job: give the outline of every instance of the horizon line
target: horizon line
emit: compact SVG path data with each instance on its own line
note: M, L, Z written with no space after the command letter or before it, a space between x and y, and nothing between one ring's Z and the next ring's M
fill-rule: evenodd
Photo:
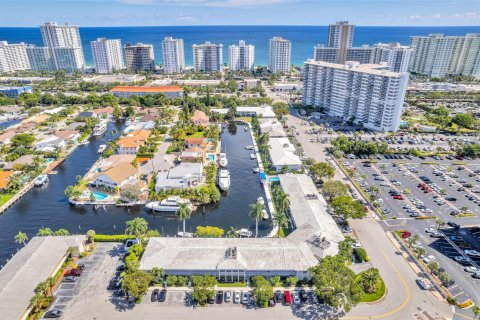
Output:
M299 24L291 25L260 24L231 25L227 24L195 25L130 25L96 26L83 26L76 24L72 24L68 24L74 26L78 26L81 28L122 28L129 27L133 28L152 27L327 27L330 25L303 25ZM433 27L480 27L480 25L414 25L355 25L355 27L377 27L381 28L400 27L432 28ZM38 25L28 26L0 26L0 28L39 28L42 24Z

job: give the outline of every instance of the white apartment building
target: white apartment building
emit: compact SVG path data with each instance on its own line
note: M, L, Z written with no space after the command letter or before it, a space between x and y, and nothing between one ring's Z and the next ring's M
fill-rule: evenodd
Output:
M128 42L124 49L125 52L126 64L127 69L134 71L138 71L142 70L147 71L155 71L154 54L153 45L149 44L137 43L136 45L132 45Z
M46 47L50 50L50 56L52 57L55 70L65 69L67 72L82 71L85 67L85 63L80 35L78 26L66 24L60 25L54 22L48 22L43 25L40 28L44 45Z
M355 61L364 64L379 64L385 62L389 66L390 71L399 72L407 72L412 51L411 47L402 46L398 43L392 43L386 44L380 43L373 46L364 45L360 47L352 47L346 49L346 61ZM320 44L314 47L314 61L323 61L333 63L339 63L340 49L338 48L329 48Z
M253 70L254 66L254 55L255 49L253 45L245 45L245 41L241 40L238 45L231 45L229 48L229 68L236 71L241 70Z
M10 44L6 41L0 41L0 72L4 73L30 69L30 64L26 50L26 44L22 43L14 44Z
M464 36L445 36L442 34L431 34L428 36L415 36L411 37L411 45L413 52L409 68L410 72L425 75L432 77L442 77L454 75L461 75L472 76L476 78L480 78L480 34L467 34Z
M346 121L351 120L355 123L362 125L366 128L378 131L397 131L400 124L400 117L403 109L404 99L408 82L408 73L397 73L388 70L388 66L383 65L365 64L350 61L343 65L319 61L309 60L305 63L303 95L303 104L325 109L329 115L340 117Z
M174 73L179 73L183 72L185 68L184 45L183 39L174 39L171 37L165 37L162 42L163 56L163 66L164 72L169 74Z
M338 63L344 64L346 60L347 56L347 49L352 47L353 43L353 38L355 26L348 23L348 21L339 21L335 24L329 25L328 34L328 47L333 48L339 48L338 57Z
M281 37L274 37L269 40L269 57L268 68L270 72L275 73L279 72L286 73L290 72L291 64L291 41L284 39Z
M124 61L121 40L117 39L97 38L97 41L90 41L95 70L96 72L102 74L107 73L111 73L117 70L122 70L126 68Z
M213 44L208 41L203 44L197 45L195 44L192 46L193 54L194 72L217 72L223 69L223 44Z
M52 54L50 49L46 47L40 47L29 45L26 50L30 64L32 70L37 71L52 71L56 70L55 65Z

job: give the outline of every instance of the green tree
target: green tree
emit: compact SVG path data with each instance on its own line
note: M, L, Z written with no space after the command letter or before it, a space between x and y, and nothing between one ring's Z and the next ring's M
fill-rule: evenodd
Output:
M272 220L273 224L278 226L277 238L279 236L280 236L281 229L284 228L288 227L289 220L285 213L281 212L278 212L274 214Z
M94 230L88 230L86 234L87 238L89 243L94 243L94 239L96 234Z
M447 285L451 282L451 278L449 274L443 271L438 274L438 277L440 281L441 281L443 285Z
M185 223L187 219L190 219L192 212L192 211L189 206L185 203L179 203L179 208L176 212L176 215L178 219L182 221L183 225L183 235L185 235Z
M30 299L30 306L33 308L35 312L38 312L40 306L43 302L45 300L45 296L43 294L37 293Z
M252 219L255 220L256 224L256 230L255 237L259 236L258 235L258 226L259 220L263 218L262 210L264 210L264 204L263 204L259 202L255 202L255 203L249 205L250 210L249 214Z
M70 235L70 232L66 229L60 229L54 232L55 237L56 236L66 236Z
M328 200L330 201L334 198L338 196L344 196L348 195L348 186L340 181L338 180L328 180L323 184L322 189L323 193Z
M253 290L253 295L256 302L260 307L267 307L268 305L268 301L273 295L273 288L271 284L262 276L256 276L252 278Z
M138 217L134 219L126 222L126 226L125 233L131 235L135 235L135 237L139 239L143 238L146 234L148 230L148 222L144 219Z
M15 241L16 243L25 245L28 240L28 236L24 233L20 231L19 231L17 235L15 237Z
M215 277L211 275L193 275L191 278L193 289L192 296L193 300L197 302L201 306L206 306L208 298L213 298L214 294L214 290L213 289L217 283L217 281Z
M42 227L42 228L38 230L37 236L52 236L54 234L52 230L50 228L46 228Z
M126 291L128 295L134 297L138 304L140 302L142 297L148 290L149 286L153 279L151 273L140 270L135 270L131 272L127 272L123 279L122 284L122 288Z
M478 306L474 306L474 309L473 307L472 311L474 315L474 320L476 320L480 318L480 307Z
M16 134L11 140L11 146L15 148L20 147L25 147L27 148L31 146L35 140L35 136L33 134L27 133L18 133L20 134Z
M329 178L327 179L333 178L333 177L335 173L335 168L331 165L326 162L317 162L310 166L309 170L312 175L314 176L317 181L322 179L325 178Z
M331 202L335 213L339 215L344 217L345 219L350 218L358 219L362 218L366 216L363 206L360 202L354 200L349 196L338 196L333 198Z
M147 238L156 237L160 237L160 232L157 230L148 230L146 236Z
M475 119L471 114L459 113L453 117L452 122L456 123L460 127L472 129L474 125L475 121Z
M136 186L130 185L129 186L123 187L120 192L120 196L125 200L128 202L139 201L142 193L140 189L139 190Z
M365 292L368 293L372 293L376 292L380 284L381 278L378 269L374 268L370 268L362 273L361 281Z
M289 286L296 286L296 285L298 281L298 277L294 276L291 276L287 277L285 281L288 287Z
M281 282L281 277L279 276L271 276L270 278L270 282L272 286L277 287L279 287L283 285L282 280Z
M211 226L197 226L195 234L197 237L210 238L218 238L223 237L224 233L224 230L220 228Z
M238 238L239 236L235 228L231 226L230 227L226 234L228 238Z
M154 283L161 283L163 280L165 273L164 269L163 268L153 267L151 271L151 272L153 279Z

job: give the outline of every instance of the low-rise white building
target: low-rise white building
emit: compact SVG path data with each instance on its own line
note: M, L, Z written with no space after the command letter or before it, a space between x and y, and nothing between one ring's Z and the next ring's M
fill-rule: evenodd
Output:
M138 170L132 164L128 163L119 163L119 164L108 169L104 172L100 172L93 182L94 186L106 188L113 190L117 187L121 187L126 184L135 184L138 174Z
M40 151L55 151L53 150L64 148L66 144L66 141L62 138L58 137L54 135L50 135L52 136L48 136L36 143L35 144L35 150Z
M302 163L299 157L294 153L296 150L293 144L289 140L288 138L271 138L268 143L269 147L270 160L272 164L272 168L278 172L282 172L283 168L288 168L288 171L300 171L302 168Z
M155 186L155 191L157 192L162 190L181 189L185 188L194 187L198 185L202 177L203 167L202 163L181 163L181 164L169 170L170 171L159 172L156 179Z
M267 134L271 138L280 138L285 137L287 136L284 130L282 125L278 120L274 119L269 119L265 122L261 121L260 124L260 128L261 134Z
M237 107L236 110L236 115L242 117L248 117L271 118L276 118L276 116L271 107L267 105L263 105L265 106L257 107ZM222 109L214 108L210 110L221 114L225 114L229 113L227 108Z

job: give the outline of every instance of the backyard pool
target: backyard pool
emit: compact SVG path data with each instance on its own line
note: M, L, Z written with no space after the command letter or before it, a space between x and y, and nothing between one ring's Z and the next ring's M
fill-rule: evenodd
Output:
M208 156L207 157L210 162L214 162L215 160L215 155L213 154L208 154Z
M273 177L269 177L269 181L272 182L279 182L280 180L278 176L271 176Z
M108 195L107 195L103 193L97 192L93 192L93 194L96 200L104 200L108 198Z
M47 165L53 162L54 160L54 158L46 158L45 161Z

